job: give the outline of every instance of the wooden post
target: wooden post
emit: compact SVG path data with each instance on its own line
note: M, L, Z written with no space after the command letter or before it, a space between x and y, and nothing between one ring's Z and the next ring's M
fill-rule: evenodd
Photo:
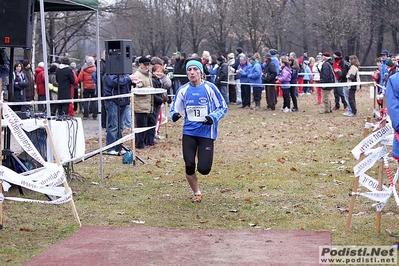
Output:
M47 123L47 121L44 121L44 126L46 130L47 136L47 137L49 140L53 153L55 160L58 166L61 166L61 162L59 158L57 150L56 150L52 134ZM80 227L82 226L74 203L73 198L69 201L72 208L73 216L74 214L75 219ZM67 182L68 181L64 181L63 184L67 194L68 193L71 191L71 190Z
M135 142L135 135L134 131L135 127L135 115L134 106L135 108L134 101L134 92L132 92L131 101L131 114L132 118L131 121L132 121L131 132L133 134L133 138L131 140L131 147L133 155L133 167L136 163L135 158L136 157Z
M384 162L382 161L380 161L378 165L379 169L378 174L378 191L382 191L383 172L384 166ZM376 223L376 233L380 233L381 225L382 210L381 212L378 212L377 210ZM382 109L383 108L384 110L386 107L386 97L384 93ZM384 120L381 126L384 127L386 126L386 120ZM382 116L381 119L383 118Z
M348 232L350 228L353 211L355 202L357 195L352 194L351 197L350 205L348 215L346 226L346 231ZM352 193L356 193L359 187L359 176L356 176L354 180L354 184L353 188ZM363 138L365 138L367 137L369 133L369 129L367 128L365 128L363 134ZM364 153L361 153L359 158L359 162L361 162L365 157ZM366 121L368 122L366 123L370 123L371 119L371 117L367 117Z
M166 103L164 104L165 108L165 112L166 120L167 120L165 124L165 137L168 138L168 124L169 118L168 120L169 115L168 104Z
M381 160L378 165L379 169L378 174L378 191L382 191L382 184L383 174L384 164ZM380 233L381 223L381 216L382 212L378 212L377 210L376 219L376 233Z

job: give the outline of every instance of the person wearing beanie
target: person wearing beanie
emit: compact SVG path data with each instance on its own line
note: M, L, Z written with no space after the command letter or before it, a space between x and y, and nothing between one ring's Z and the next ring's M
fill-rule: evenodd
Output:
M323 114L331 113L332 111L330 98L331 90L334 88L329 86L332 83L334 83L335 79L332 65L331 60L330 53L328 52L324 52L322 53L323 61L320 71L320 83L322 90L322 95L324 106L324 110L323 110L318 113ZM323 84L328 84L324 86L323 85Z
M236 100L235 104L240 105L238 104L242 104L241 82L241 79L239 74L237 74L237 71L240 64L240 62L239 58L243 56L245 57L245 53L244 55L243 50L240 46L236 50L236 56L234 64L232 66L234 70L234 73L236 73L235 77L236 89Z
M251 100L251 85L250 87L248 76L251 65L249 61L245 55L240 55L239 57L239 61L240 63L236 72L239 76L239 80L241 89L241 94L242 104L239 108L250 108Z
M217 138L218 134L218 123L226 114L228 110L227 105L222 95L214 84L203 80L203 75L204 71L202 62L194 58L186 61L186 71L188 76L189 82L181 86L176 93L171 105L169 114L172 121L176 122L184 115L183 134L182 141L183 159L184 157L186 178L194 194L191 200L194 204L202 201L202 194L199 188L196 170L203 175L207 175L211 172L214 150L214 142Z
M126 152L121 145L111 145L121 138L122 138L123 126L122 121L126 112L126 108L130 105L130 97L125 97L121 98L108 98L104 100L104 104L106 109L107 123L106 146L110 146L107 150L106 155L115 155L117 156L122 155ZM105 72L103 81L104 85L104 96L108 97L109 96L121 95L129 93L131 90L132 85L134 86L142 81L141 79L133 75L123 74L121 75L107 74ZM136 95L135 98L136 101Z
M72 93L74 89L73 87L78 83L79 79L70 67L70 61L68 57L63 57L61 63L58 67L56 71L56 79L58 83L58 100L64 100L74 98ZM58 103L58 116L66 116L70 114L69 109L70 103Z
M96 84L94 84L92 77L93 72L97 69L94 63L94 59L91 55L86 58L86 63L83 68L79 73L78 78L78 82L82 84L83 92L83 98L89 99L97 96L97 91ZM92 118L97 120L98 110L98 105L97 101L83 101L83 119L89 119L89 113L92 113Z
M283 51L280 55L280 60L288 60L288 57L286 53L284 52Z
M207 75L207 80L208 80L216 85L215 80L218 70L219 66L218 62L217 57L216 55L211 55L210 59L209 68L209 80ZM206 69L207 66L204 65L204 69Z
M389 51L387 50L383 50L380 55L381 55L381 60L380 71L379 76L380 74L380 82L379 93L382 93L382 87L385 87L386 85L386 79L385 79L388 72L388 70L386 66L386 62L388 61L389 57Z
M388 79L386 86L386 93L385 97L386 101L386 106L389 114L391 114L390 118L391 120L391 125L394 131L394 134L392 148L392 157L398 161L399 161L399 139L397 138L399 131L399 115L395 115L399 113L399 75L394 75ZM395 57L398 58L398 55Z
M177 52L174 54L175 62L173 70L173 75L174 75L172 87L173 91L173 95L175 95L176 92L179 87L185 82L185 78L184 78L186 74L185 69L184 62L185 64L185 59L181 54L180 52Z
M275 49L271 49L267 52L269 53L273 56L278 54L278 51Z
M303 62L305 61L309 61L308 52L309 51L305 50L304 49L303 54L301 57Z
M79 84L76 84L75 86L74 84L73 99L77 99L81 98L79 94L80 90L79 89ZM83 112L83 106L81 102L74 102L73 105L73 109L75 113L78 109L79 106L79 110ZM78 76L77 67L77 66L76 62L71 62L70 65L70 67L74 73L74 74ZM95 70L92 75L92 77L94 84L97 84L97 73ZM102 114L104 115L105 114L105 110ZM101 86L103 86L102 84ZM101 67L101 64L100 65Z
M307 85L311 83L310 82L312 77L312 71L309 66L309 62L308 60L304 60L303 63L303 71L304 69L303 78L303 82L304 86L303 89L303 93L309 95L311 94L311 88Z
M227 105L229 104L229 98L227 89L228 77L228 64L227 64L222 56L217 57L218 66L218 70L215 79L215 84L221 93Z
M334 55L338 57L342 57L342 53L340 51L336 51L335 50Z
M32 71L31 64L29 60L24 60L23 63L23 67L22 71L26 76L28 80L28 85L25 90L26 96L26 101L33 101L34 99L35 93L34 84L35 86L34 80L34 76Z
M50 100L54 101L57 100L58 100L58 84L56 76L57 66L57 65L53 63L49 68L48 75L49 80L48 85L49 90L50 94ZM57 114L58 104L50 104L50 112L52 116L56 116Z
M147 94L145 95L135 95L134 100L134 111L135 125L137 128L142 127L148 127L151 122L151 115L154 110L154 94ZM150 63L150 59L143 56L139 60L139 67L133 75L135 77L142 81L138 83L136 85L137 88L152 88L153 86L151 74L149 73ZM148 131L143 131L145 132L136 133L135 144L136 149L144 149L153 144L154 142L150 135Z
M268 110L273 111L275 110L276 98L276 93L275 86L270 84L275 84L276 79L277 75L276 67L273 61L272 60L272 56L269 52L264 55L264 63L263 68L262 83L266 84L265 87L266 96L266 100L267 106L265 110L270 111Z
M356 55L351 55L350 57L349 55L350 68L347 73L346 76L348 82L360 82L359 69L360 63ZM360 89L360 85L356 84L358 85L351 85L349 89L349 95L348 97L351 110L352 111L345 114L344 115L352 117L357 115L357 111L355 95L357 90Z
M259 110L261 101L263 88L262 81L262 68L255 56L251 56L249 60L249 62L251 66L248 71L247 77L251 87L252 87L253 93L253 99L255 103L254 111L255 110Z
M347 70L345 68L344 60L342 55L340 51L335 51L333 55L334 60L333 65L334 72L335 78L337 82L337 86L335 87L334 88L334 95L335 105L332 110L339 110L340 108L340 99L344 107L344 110L347 111L348 102L345 100L344 91L344 86L343 86L346 82L346 74Z
M323 62L323 57L321 53L318 53L316 56L316 61L312 68L313 79L313 83L315 84L319 84L320 82L320 73ZM316 103L314 104L318 105L323 103L322 98L322 88L318 86L316 88L315 86L316 96Z
M228 82L227 87L229 99L229 104L237 104L237 95L236 80L236 76L234 67L233 67L235 63L235 57L234 53L229 53L228 55L228 59L227 63L228 67Z
M39 62L39 63L34 72L34 75L35 79L34 79L36 87L36 93L38 96L38 101L45 101L46 99L45 79L44 68L44 62ZM44 112L45 110L45 105L43 104L38 104L38 111L40 112Z
M386 76L384 78L384 84L387 84L387 82L389 78L390 77L397 72L397 71L396 67L391 58L389 58L386 62L386 68L388 72Z

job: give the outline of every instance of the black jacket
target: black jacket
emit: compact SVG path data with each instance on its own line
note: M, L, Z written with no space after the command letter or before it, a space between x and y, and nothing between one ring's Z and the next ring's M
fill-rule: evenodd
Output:
M277 73L276 68L274 62L270 60L265 67L264 72L263 70L262 81L263 83L274 84L275 84Z
M320 83L334 83L334 77L333 68L330 62L331 61L327 61L323 63L320 72ZM330 90L334 88L332 87L323 87L322 89Z
M70 99L72 98L71 89L71 85L74 85L76 82L75 77L73 71L69 66L61 64L57 69L56 72L56 80L58 83L58 98L59 100L66 99Z
M223 62L219 67L218 69L217 76L217 86L227 86L228 76L228 67L227 63Z

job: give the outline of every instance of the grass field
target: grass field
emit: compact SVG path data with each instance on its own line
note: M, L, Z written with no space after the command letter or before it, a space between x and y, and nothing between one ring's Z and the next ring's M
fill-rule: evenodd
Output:
M234 105L230 106L228 114L220 123L219 137L216 143L213 169L208 176L199 176L200 188L203 194L203 203L197 204L190 203L191 192L186 181L181 149L181 137L182 121L167 124L168 138L159 141L156 147L138 151L138 155L145 160L146 164L138 162L136 166L122 164L122 157L103 156L104 180L100 180L99 155L74 166L74 171L85 178L80 180L68 180L73 191L76 207L83 225L122 226L148 226L178 228L203 228L249 230L280 229L305 230L321 230L331 232L334 245L391 245L397 241L396 237L388 235L387 229L399 235L398 209L392 197L382 212L381 234L376 234L376 212L370 200L360 197L356 200L350 233L345 230L350 199L348 195L353 186L353 168L357 162L350 152L362 139L366 116L372 116L373 104L367 87L357 93L358 117L345 117L342 110L324 116L318 113L323 107L314 105L316 95L304 95L299 98L299 112L290 113L243 110ZM68 237L79 229L75 221L69 204L54 206L7 201L3 203L4 228L0 231L0 265L22 265L52 245ZM86 147L88 152L99 147L96 139L88 139ZM41 195L25 190L27 198L46 199ZM375 166L366 173L377 179L379 169ZM18 196L18 190L13 188L4 196ZM392 163L392 172L396 171L397 165ZM278 110L283 102L279 97ZM384 184L389 185L385 174Z

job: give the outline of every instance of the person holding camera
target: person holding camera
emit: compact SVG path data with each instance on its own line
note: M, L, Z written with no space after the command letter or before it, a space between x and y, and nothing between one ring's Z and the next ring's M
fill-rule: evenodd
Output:
M185 163L186 178L190 186L194 193L194 197L190 200L193 202L201 202L202 195L198 185L198 179L196 173L196 156L198 161L197 166L198 172L204 175L209 174L213 163L214 143L218 135L218 122L224 117L228 110L227 105L221 93L213 83L203 80L203 75L204 71L202 62L195 58L187 60L186 67L189 83L183 85L178 89L171 105L169 114L172 121L176 122L182 117L181 113L184 113L184 121L182 142L183 156Z

